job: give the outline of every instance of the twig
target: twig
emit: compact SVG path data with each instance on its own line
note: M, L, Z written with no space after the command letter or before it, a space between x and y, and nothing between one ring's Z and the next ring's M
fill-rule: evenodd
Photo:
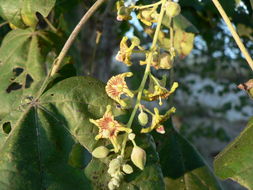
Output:
M49 20L45 17L43 17L44 20L52 31L55 33L57 33L57 30Z
M61 51L59 55L56 59L52 68L52 70L50 74L50 76L54 75L58 70L59 69L62 62L68 51L79 33L82 27L87 21L94 13L100 6L102 3L106 1L107 0L97 0L93 5L85 14L75 28L72 32L65 44Z
M228 27L233 37L241 51L244 56L252 70L253 70L253 61L250 55L245 47L236 31L228 17L218 0L212 0L214 4L224 20Z

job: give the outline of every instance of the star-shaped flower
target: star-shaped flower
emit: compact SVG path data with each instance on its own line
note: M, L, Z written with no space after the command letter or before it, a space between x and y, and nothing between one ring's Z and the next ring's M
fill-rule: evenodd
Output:
M125 77L131 77L133 74L130 72L126 72L112 77L107 83L106 87L105 87L107 95L111 98L117 102L122 106L125 107L126 105L126 103L121 99L121 95L125 94L126 95L130 97L133 97L134 95L129 89L125 81Z
M143 128L141 131L141 133L146 133L150 132L154 129L156 129L157 132L163 134L165 133L164 126L160 124L162 123L168 119L174 112L175 114L176 109L177 108L173 107L171 109L167 111L164 115L160 115L159 112L160 111L156 108L154 108L154 112L155 114L153 116L151 126L147 128Z
M117 121L115 120L113 114L112 116L111 106L108 105L105 113L102 118L96 120L90 119L89 121L95 125L99 128L99 134L94 138L97 140L102 139L100 138L105 138L110 140L114 147L114 151L117 152L120 150L120 145L118 141L117 136L120 131L124 131L125 132L130 133L133 131L130 129L125 127Z

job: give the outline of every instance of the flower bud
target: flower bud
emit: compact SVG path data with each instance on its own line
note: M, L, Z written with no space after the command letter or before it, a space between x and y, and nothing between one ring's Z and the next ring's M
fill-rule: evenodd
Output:
M178 3L174 2L168 2L166 5L166 15L172 18L173 17L174 17L180 14L181 10L180 5Z
M119 187L120 183L120 181L116 178L112 178L111 181L114 185L114 186Z
M111 190L115 190L116 188L116 187L112 182L111 180L108 184L108 189Z
M138 116L138 120L141 125L144 126L148 123L148 115L142 111L141 111L139 115Z
M129 141L130 140L134 140L135 138L135 134L134 133L130 133L128 136Z
M118 169L119 168L121 164L119 159L116 158L116 159L111 160L109 164L109 168L116 169Z
M118 172L118 171L117 167L116 169L114 168L109 168L107 172L108 172L108 174L112 175L110 176L116 175L114 174Z
M123 171L127 174L131 174L133 172L133 168L128 164L124 164L122 170L123 168Z
M97 148L93 150L92 155L93 157L98 158L104 158L108 155L110 151L104 146L101 146L97 147Z
M132 44L136 45L134 46L139 46L140 44L140 39L138 37L134 36L131 40Z
M123 6L121 7L120 7L117 14L118 14L117 17L118 22L119 21L125 20L129 20L133 17L130 16L131 10L128 8Z
M146 153L143 149L138 146L134 146L134 147L131 154L131 159L132 161L135 165L136 166L140 169L143 170L146 162Z
M111 176L114 178L119 181L121 181L123 179L123 175L122 172L118 171L118 172Z

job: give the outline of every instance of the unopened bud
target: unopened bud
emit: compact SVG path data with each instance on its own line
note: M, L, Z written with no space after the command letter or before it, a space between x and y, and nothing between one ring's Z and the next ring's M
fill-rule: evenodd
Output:
M131 154L131 159L132 161L135 165L136 166L140 169L143 170L146 163L146 153L143 149L138 146L134 146L134 147Z
M117 20L121 21L124 20L130 20L131 18L130 14L131 12L132 11L128 8L123 6L121 7L120 7L118 11Z
M130 174L133 173L133 168L128 164L124 164L122 170L123 168L123 170L126 174Z
M141 125L144 126L148 123L148 115L142 111L141 111L139 115L138 116L138 120Z
M152 19L151 17L152 13L152 9L145 9L140 11L141 15L144 19L148 20L148 21Z
M116 186L110 181L108 184L108 186L109 190L115 190L116 188Z
M116 187L119 187L120 183L120 181L118 179L114 178L112 178L111 181Z
M98 158L104 158L108 155L110 151L104 146L101 146L97 147L97 148L93 150L92 155L93 157Z
M167 2L166 7L166 15L172 18L173 17L174 17L180 14L181 10L180 5L178 3L174 2Z
M116 169L118 169L119 168L121 164L119 159L116 158L116 159L111 160L109 164L109 168Z
M136 45L134 46L139 46L140 44L140 39L138 37L134 36L131 40L132 44Z
M114 178L119 181L121 181L123 179L123 175L122 172L118 171L120 172L118 172L114 175L112 175L113 177Z
M130 133L128 136L129 141L130 140L134 140L135 138L135 134L134 133Z

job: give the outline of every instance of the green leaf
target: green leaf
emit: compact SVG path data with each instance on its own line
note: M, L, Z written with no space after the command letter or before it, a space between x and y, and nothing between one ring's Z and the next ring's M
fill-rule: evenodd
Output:
M199 32L195 26L186 18L181 14L179 14L179 15L173 18L173 24L175 28L180 29L186 32L193 33L199 33ZM162 24L168 28L170 27L170 17L169 17L166 15L164 15L163 19Z
M136 141L137 145L144 149L147 154L147 161L143 171L134 166L132 162L128 162L134 169L133 173L129 175L125 175L123 180L119 188L119 189L124 190L143 190L141 189L150 190L164 190L164 185L162 173L159 162L158 154L157 154L152 136L148 135L141 135L136 137ZM91 181L94 189L97 190L106 189L108 184L111 178L107 172L108 168L108 160L101 160L93 158L92 160L86 168L85 172ZM126 156L130 155L132 148L133 147L129 145L126 150L127 150ZM101 162L104 161L105 163Z
M0 99L1 97L0 106L1 107L0 114L1 120L6 114L10 114L10 110L17 109L21 104L25 104L26 98L32 96L32 91L46 75L46 70L45 59L41 55L39 44L39 32L34 31L30 28L24 30L18 29L12 31L7 34L3 41L1 45L0 52L0 68L1 72L0 79Z
M0 134L0 139L1 143L0 148L0 175L1 177L0 190L35 190L39 189L58 190L68 190L74 187L78 190L91 189L82 169L80 169L80 158L73 149L76 142L84 146L90 151L104 142L95 140L95 137L98 132L98 128L89 122L89 118L100 118L104 113L108 104L112 105L114 108L113 112L117 115L123 113L122 111L117 109L115 103L105 94L105 86L103 83L91 78L79 77L72 77L59 82L49 89L38 99L32 99L21 109L12 112L19 117L9 117L9 122L13 123L9 134L6 134L1 127Z
M253 165L253 161L252 163L253 155L252 151L253 145L252 141L253 129L253 118L251 118L247 126L241 134L231 143L220 153L219 153L214 162L215 174L221 178L224 179L230 178L236 181L249 189L253 189L253 169L252 171Z
M156 135L157 140L160 145L159 149L160 161L162 168L165 183L168 190L172 189L181 190L190 189L199 190L220 190L222 189L209 167L205 163L200 155L194 147L185 139L173 129L169 129L165 135Z
M0 0L0 16L7 21L11 23L17 27L22 28L26 25L31 26L35 26L37 22L36 13L37 11L45 17L47 17L51 10L54 6L56 0L14 0L8 1L4 0Z

